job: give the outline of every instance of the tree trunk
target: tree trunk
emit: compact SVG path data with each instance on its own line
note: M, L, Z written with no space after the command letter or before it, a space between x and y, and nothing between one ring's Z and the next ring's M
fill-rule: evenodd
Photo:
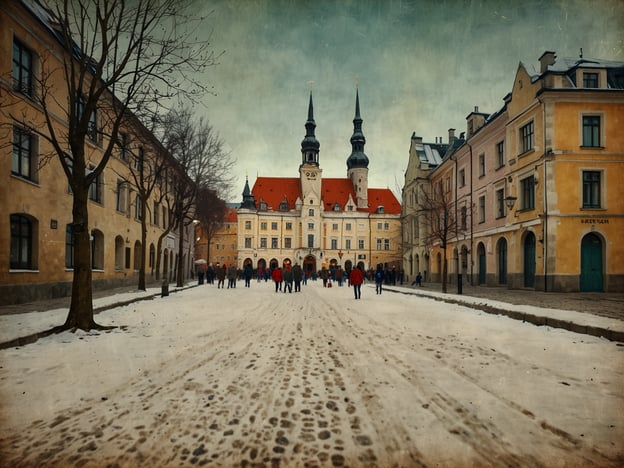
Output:
M144 291L146 290L146 252L147 230L147 205L141 196L142 213L141 222L141 243L140 256L141 254L140 265L138 283L138 289Z
M74 258L72 290L70 309L65 323L60 329L73 329L77 328L88 331L94 328L101 328L95 322L93 316L92 289L91 248L90 235L88 225L87 190L81 190L80 193L73 193L73 220L72 227L74 238Z
M446 249L445 247L443 256L442 279L442 292L445 293L447 292L447 256Z
M184 284L185 271L184 264L184 251L183 247L184 239L184 223L180 221L180 228L179 241L178 252L177 277L176 286L181 288Z

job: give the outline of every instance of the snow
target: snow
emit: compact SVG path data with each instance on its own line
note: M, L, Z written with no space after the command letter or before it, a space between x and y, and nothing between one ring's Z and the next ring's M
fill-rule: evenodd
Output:
M322 288L322 282L310 282L297 294L276 293L272 284L252 282L251 288L217 289L215 285L202 285L105 311L95 316L98 323L120 327L109 331L65 333L49 336L29 345L0 351L0 466L30 465L147 466L278 464L285 466L443 466L552 465L619 466L624 461L624 346L600 338L534 325L454 304L412 294L375 293L374 285L366 284L358 301L347 287ZM66 309L0 317L0 342L63 323ZM504 304L530 312L615 326L617 322L568 311L557 311ZM95 307L159 293L155 290L97 300Z

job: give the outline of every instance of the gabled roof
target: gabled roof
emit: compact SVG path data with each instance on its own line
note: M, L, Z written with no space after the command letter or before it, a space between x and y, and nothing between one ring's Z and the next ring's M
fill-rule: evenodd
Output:
M296 200L302 198L300 182L300 178L288 177L257 177L251 192L258 207L260 202L265 202L270 210L278 211L281 203L287 200L289 209L295 209ZM346 178L322 178L321 193L325 211L332 211L337 202L340 206L340 211L344 211L350 197L355 203L356 195L351 180ZM366 211L374 214L379 206L383 206L386 214L401 214L401 205L390 189L382 189L368 188L368 195L369 207Z

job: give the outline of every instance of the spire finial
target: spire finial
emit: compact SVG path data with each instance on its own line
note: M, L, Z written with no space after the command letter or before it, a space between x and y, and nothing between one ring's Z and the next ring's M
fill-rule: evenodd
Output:
M357 74L355 77L355 86L357 90L359 87L359 77Z
M309 82L308 80L309 88L310 93L312 93L314 81L313 80L310 80Z

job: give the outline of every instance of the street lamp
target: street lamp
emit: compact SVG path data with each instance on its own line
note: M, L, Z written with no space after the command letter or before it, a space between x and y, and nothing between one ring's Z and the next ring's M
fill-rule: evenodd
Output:
M510 211L512 210L516 200L517 200L517 197L509 195L504 199L505 201L506 206Z

